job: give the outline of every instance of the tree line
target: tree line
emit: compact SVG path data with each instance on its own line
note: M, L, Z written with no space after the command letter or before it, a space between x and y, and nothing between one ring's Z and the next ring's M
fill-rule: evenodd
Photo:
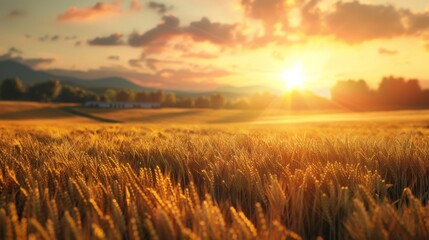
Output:
M235 109L263 109L267 108L297 110L311 110L344 108L358 111L429 108L429 89L422 89L418 80L389 76L382 79L377 89L371 89L364 80L349 80L339 81L331 88L331 101L307 91L294 91L281 96L270 93L258 93L248 97L233 99L228 99L220 93L215 93L209 96L189 97L178 97L173 93L166 93L160 90L149 92L143 90L139 91L122 89L107 89L103 94L99 95L91 91L74 86L62 85L58 80L51 80L34 84L27 88L20 79L16 78L5 79L0 86L0 99L7 100L22 100L48 102L81 103L89 101L148 102L161 103L162 107L191 108L211 108L218 109L222 108Z
M89 101L104 101L111 102L115 101L122 102L148 102L161 103L163 107L198 108L224 108L227 104L227 100L222 94L216 93L208 97L202 96L194 98L188 97L177 98L174 93L165 93L161 90L149 92L143 90L139 91L120 89L107 89L104 94L98 95L91 91L74 86L66 85L63 86L58 80L51 80L34 84L27 88L19 78L10 78L3 80L0 86L0 99L5 100L14 101L25 100L29 101L50 102L77 103L83 103Z
M0 97L4 100L23 100L47 102L82 103L89 101L120 102L148 102L161 103L162 107L181 108L208 108L219 109L223 108L232 109L263 109L270 108L299 110L310 109L319 109L332 108L330 101L309 92L294 92L281 97L268 92L255 94L249 97L245 97L234 99L227 99L223 94L215 93L207 96L189 97L178 97L173 93L165 93L160 90L150 92L142 90L140 91L121 89L107 89L104 94L98 95L91 91L74 86L66 85L63 86L58 80L51 80L35 84L26 88L20 79L16 78L11 78L3 81L0 86Z
M371 89L364 80L351 80L339 81L331 90L332 101L341 106L353 110L383 110L406 109L414 109L429 108L429 89L422 89L419 80L415 79L407 79L400 77L389 76L383 78L379 84L377 89Z
M0 96L2 100L23 100L45 102L68 102L66 103L76 102L95 101L99 99L98 95L92 92L81 88L68 85L62 86L58 80L49 80L45 82L36 83L32 85L27 88L20 79L16 78L8 78L3 81L0 86Z

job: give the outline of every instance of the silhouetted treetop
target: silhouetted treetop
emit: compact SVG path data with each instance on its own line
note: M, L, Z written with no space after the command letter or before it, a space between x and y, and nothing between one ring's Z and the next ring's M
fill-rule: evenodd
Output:
M377 90L371 90L364 80L353 80L339 81L331 90L332 100L336 103L342 106L353 110L394 109L422 108L429 107L429 93L421 88L419 81L416 79L407 79L400 77L389 76L383 78L379 85Z
M28 99L33 101L37 101L50 102L56 99L59 95L61 91L62 87L59 81L57 80L50 80L46 82L37 83L28 88L27 95Z
M0 95L3 100L20 100L24 97L25 91L25 87L21 80L18 78L9 78L2 81L0 88Z

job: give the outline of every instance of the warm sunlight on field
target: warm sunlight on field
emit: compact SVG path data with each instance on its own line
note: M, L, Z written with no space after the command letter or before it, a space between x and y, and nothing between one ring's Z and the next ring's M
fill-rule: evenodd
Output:
M428 195L429 177L429 134L427 123L391 124L358 123L338 125L310 125L279 127L176 126L90 125L77 127L40 125L1 125L0 130L0 239L24 239L28 236L35 239L299 239L314 239L319 236L325 239L429 239L429 221Z
M40 0L0 1L0 240L303 240L429 240L429 0L422 0L74 0L62 1Z

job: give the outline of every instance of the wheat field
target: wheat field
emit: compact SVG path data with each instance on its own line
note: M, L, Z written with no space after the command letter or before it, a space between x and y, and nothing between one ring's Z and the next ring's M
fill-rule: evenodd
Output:
M0 239L429 239L429 129L422 123L351 123L347 124L308 124L279 127L213 126L150 126L126 124L86 125L81 126L13 125L0 125Z

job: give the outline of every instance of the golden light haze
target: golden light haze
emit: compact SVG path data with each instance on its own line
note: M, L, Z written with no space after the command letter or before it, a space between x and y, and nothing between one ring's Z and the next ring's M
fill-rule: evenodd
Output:
M101 1L89 3L85 0L53 2L46 0L36 1L25 0L21 1L4 1L0 3L2 19L0 26L3 30L3 38L0 44L0 60L12 60L21 62L35 68L65 75L92 78L110 76L120 76L144 86L154 86L166 89L212 90L226 85L239 86L260 85L275 88L285 88L284 73L299 64L305 80L302 87L327 96L329 89L336 81L346 79L364 79L374 88L383 76L392 75L420 79L423 87L428 87L427 64L429 60L429 14L426 1L331 1L325 0L311 1L271 0L203 1L199 0L129 1Z

